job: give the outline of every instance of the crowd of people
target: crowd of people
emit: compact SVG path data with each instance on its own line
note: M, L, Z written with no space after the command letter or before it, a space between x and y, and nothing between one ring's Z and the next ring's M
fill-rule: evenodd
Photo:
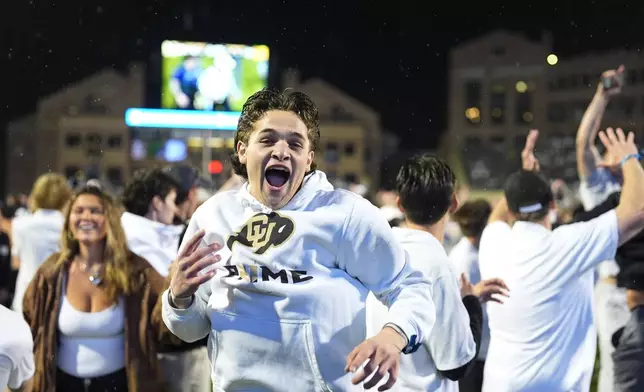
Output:
M188 164L138 171L119 196L112 195L95 180L72 188L63 176L50 172L37 179L27 201L9 200L2 208L0 255L0 390L52 392L163 391L345 391L356 390L517 392L528 391L589 391L599 341L601 392L644 391L644 290L641 264L644 219L644 172L633 134L620 129L600 131L601 118L608 101L620 92L620 67L602 75L617 81L606 88L601 82L577 132L579 188L543 177L535 146L540 132L532 129L526 136L521 168L508 177L501 200L471 199L445 160L426 154L411 157L399 168L394 192L381 192L373 202L359 194L333 186L315 164L315 152L320 139L317 106L304 94L262 90L250 97L241 112L231 161L236 175L212 196L202 194L213 185ZM606 149L602 156L596 148L596 137Z

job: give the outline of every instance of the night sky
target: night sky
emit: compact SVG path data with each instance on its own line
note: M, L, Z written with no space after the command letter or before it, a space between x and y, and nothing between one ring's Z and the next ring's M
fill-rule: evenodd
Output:
M37 97L51 93L106 66L123 67L131 60L150 61L151 53L159 51L160 42L165 39L185 39L215 42L268 44L279 60L278 67L299 67L304 77L321 76L381 112L385 128L403 137L403 147L433 147L446 124L446 74L447 52L450 47L495 28L502 28L523 32L533 38L539 38L543 28L553 31L556 54L565 61L566 56L585 51L624 47L636 50L644 45L644 1L592 1L590 5L572 6L586 2L531 3L453 2L449 4L421 1L352 1L317 1L214 1L88 0L84 2L40 0L11 2L12 12L2 12L4 55L0 62L5 78L0 124L33 111ZM183 9L189 6L195 9L192 32L183 31Z

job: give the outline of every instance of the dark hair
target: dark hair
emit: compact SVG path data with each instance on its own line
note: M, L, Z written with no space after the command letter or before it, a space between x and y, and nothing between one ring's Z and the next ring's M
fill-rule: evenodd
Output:
M239 142L248 143L254 127L255 123L261 119L268 111L288 111L294 113L301 119L308 129L308 136L311 151L316 151L320 139L319 120L319 116L317 108L314 102L305 93L294 92L288 95L277 90L271 89L262 89L249 97L243 106L234 137L234 146L231 161L233 169L236 174L248 179L248 177L245 165L241 164L236 148ZM313 162L309 173L316 170L316 164Z
M402 208L407 219L414 223L426 225L437 223L446 214L451 204L455 186L455 177L454 173L444 160L428 154L423 154L408 159L399 170L397 177L397 190Z
M489 202L483 199L477 199L465 202L451 217L459 226L464 237L479 238L487 224L492 208Z
M136 172L133 179L127 185L124 190L122 198L122 203L127 211L136 215L145 216L148 212L152 201L155 196L159 196L161 199L165 199L172 190L176 191L181 187L173 178L160 169L153 169L151 170L143 169Z

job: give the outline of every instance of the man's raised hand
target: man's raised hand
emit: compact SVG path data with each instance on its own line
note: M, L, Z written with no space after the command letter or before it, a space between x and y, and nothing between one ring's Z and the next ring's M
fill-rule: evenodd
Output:
M171 278L170 289L171 295L175 298L189 298L193 296L201 284L205 283L215 275L216 271L212 269L202 273L205 269L215 264L221 260L221 256L213 254L222 248L221 244L217 243L213 243L204 247L198 247L205 234L205 230L199 230L188 242L181 251L171 270Z

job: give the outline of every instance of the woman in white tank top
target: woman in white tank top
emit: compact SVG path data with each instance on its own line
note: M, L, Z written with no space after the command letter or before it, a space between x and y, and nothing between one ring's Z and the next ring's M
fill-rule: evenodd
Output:
M156 348L162 337L169 337L158 312L154 311L158 296L163 288L163 278L143 259L128 251L123 230L120 223L120 209L98 188L88 187L80 190L73 198L64 223L61 252L53 255L39 269L25 296L24 315L32 330L37 371L34 377L34 390L42 392L129 392L163 392L156 357Z

